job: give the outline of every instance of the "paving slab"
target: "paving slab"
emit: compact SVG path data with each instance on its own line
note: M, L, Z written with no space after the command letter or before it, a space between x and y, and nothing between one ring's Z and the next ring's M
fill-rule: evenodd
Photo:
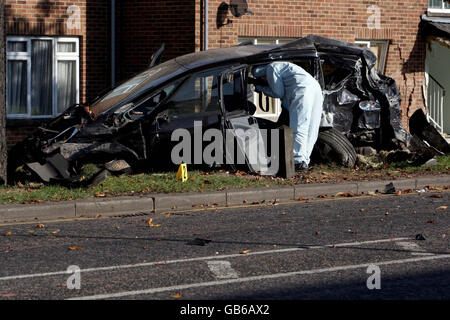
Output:
M347 192L355 194L357 193L357 183L331 184L327 184L311 184L299 185L295 186L295 199L299 199L301 197L305 199L312 198L316 198L320 196L325 196L330 197L335 195L340 192Z
M203 208L218 206L226 206L226 192L209 192L207 193L194 193L172 194L162 194L154 195L154 208L156 212L168 210L177 210L199 208L205 207Z
M8 205L0 206L0 220L2 223L9 222L16 222L36 220L49 219L53 219L68 218L75 217L75 204L72 202L63 202L59 203L54 203L32 204Z
M75 202L75 214L77 217L86 216L97 216L95 215L110 216L123 214L142 213L149 213L154 210L154 201L152 197L119 197L121 198L80 200Z
M438 177L434 176L428 177L420 177L416 179L416 188L423 188L427 186L435 186L439 187L450 186L450 175L446 175Z
M288 188L284 187L283 188L251 189L252 190L247 189L243 190L229 191L226 193L227 201L227 206L234 205L239 205L258 202L260 203L264 201L268 202L281 201L279 202L293 200L295 195L293 186Z

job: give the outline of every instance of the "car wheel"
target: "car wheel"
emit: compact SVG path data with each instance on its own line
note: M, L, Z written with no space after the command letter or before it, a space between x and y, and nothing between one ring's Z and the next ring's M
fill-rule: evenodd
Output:
M334 162L338 164L347 167L354 167L357 157L356 151L351 143L342 133L337 130L333 128L327 128L320 131L319 134L318 139L315 145L313 155L312 154L313 161L322 162Z

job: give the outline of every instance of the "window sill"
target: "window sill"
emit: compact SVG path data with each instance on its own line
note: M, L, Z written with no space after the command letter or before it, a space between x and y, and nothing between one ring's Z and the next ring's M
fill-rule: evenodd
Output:
M429 16L433 16L450 17L450 9L435 9L429 8L427 11L427 15Z

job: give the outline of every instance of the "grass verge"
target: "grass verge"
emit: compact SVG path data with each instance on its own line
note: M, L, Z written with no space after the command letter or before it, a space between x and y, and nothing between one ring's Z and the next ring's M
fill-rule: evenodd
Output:
M337 183L349 181L361 181L410 178L417 176L449 174L450 162L450 155L438 157L437 164L427 167L422 166L418 167L411 166L406 163L397 163L386 165L379 169L372 169L344 168L333 165L319 165L312 167L310 171L304 174L298 174L290 179L256 176L241 171L235 172L227 172L223 170L210 172L190 171L188 181L184 182L177 180L175 172L146 174L126 175L111 177L94 187L86 188L68 188L60 186L28 185L19 185L6 187L0 186L0 204L39 203L45 201L56 201L73 200L100 197L131 196L159 193L171 193L198 192L265 187L284 186L306 183Z

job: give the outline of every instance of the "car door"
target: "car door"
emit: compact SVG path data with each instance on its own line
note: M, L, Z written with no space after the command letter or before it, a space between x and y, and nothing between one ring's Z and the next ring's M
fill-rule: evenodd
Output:
M264 175L273 175L277 173L272 171L279 168L271 167L270 159L266 154L268 137L267 132L260 129L256 118L249 114L249 105L247 91L248 86L247 77L248 75L247 66L239 66L228 70L221 74L219 90L220 104L223 116L223 124L225 152L225 161L235 169L241 168L245 165L252 172Z
M158 108L157 113L153 122L149 127L148 132L149 141L148 150L150 162L155 165L160 165L166 167L169 165L178 165L171 157L173 148L180 142L172 140L173 132L178 129L185 129L190 138L190 157L183 162L190 164L203 164L202 151L204 149L203 134L206 130L211 129L222 130L221 124L222 114L219 104L218 93L218 78L223 70L223 68L200 72L193 75L184 80L173 95L165 100Z

